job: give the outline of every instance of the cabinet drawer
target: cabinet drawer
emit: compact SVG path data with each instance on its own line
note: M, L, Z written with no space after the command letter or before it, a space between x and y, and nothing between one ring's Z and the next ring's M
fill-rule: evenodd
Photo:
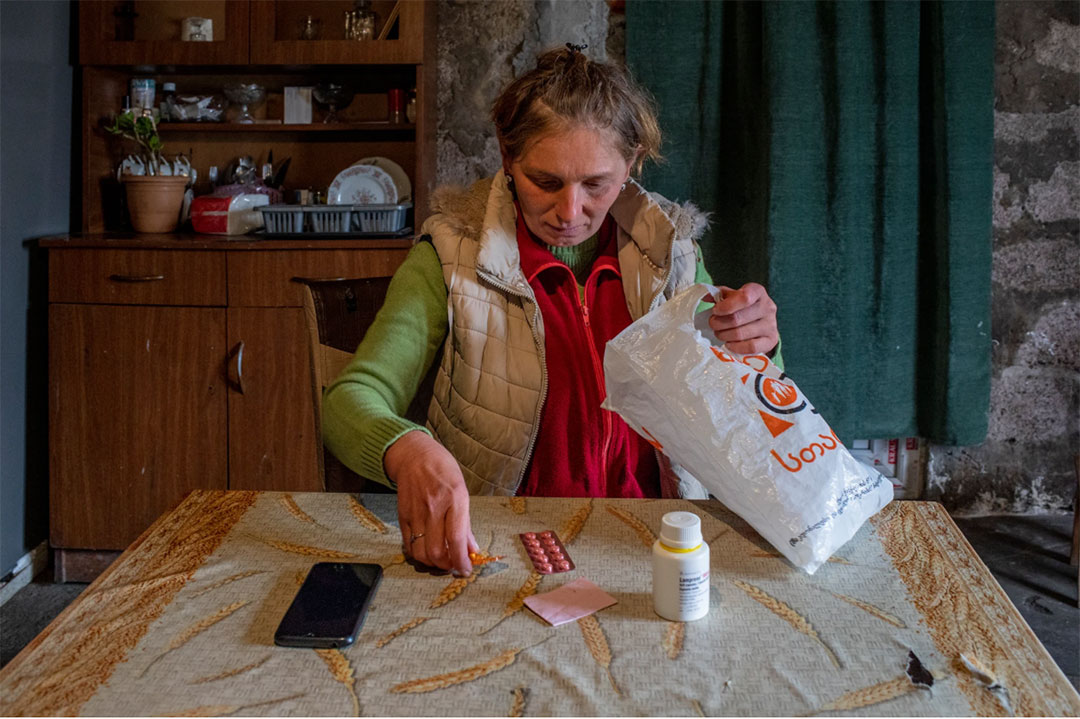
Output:
M225 261L223 252L123 249L63 249L49 251L49 301L55 303L93 303L194 306L224 306L226 302Z
M397 249L374 249L298 250L230 252L228 257L229 307L298 307L302 305L302 286L292 279L297 277L315 279L383 277L392 275L410 251L408 247Z

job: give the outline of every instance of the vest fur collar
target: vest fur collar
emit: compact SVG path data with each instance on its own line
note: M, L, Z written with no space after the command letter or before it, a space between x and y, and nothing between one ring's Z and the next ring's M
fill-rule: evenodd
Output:
M478 240L481 244L477 257L477 269L516 289L526 292L528 286L520 267L520 260L516 240L516 213L512 196L504 173L500 172L493 177L481 179L468 188L446 186L436 189L431 202L432 208L458 234ZM689 202L677 203L646 191L636 181L630 179L609 212L617 224L654 266L664 267L669 264L673 240L698 239L708 226L708 215Z

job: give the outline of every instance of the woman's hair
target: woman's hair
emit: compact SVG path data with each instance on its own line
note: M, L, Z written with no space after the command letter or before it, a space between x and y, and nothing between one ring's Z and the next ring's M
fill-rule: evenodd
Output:
M636 157L633 170L637 175L646 159L660 160L660 132L651 96L631 78L628 72L620 66L590 60L579 49L569 45L565 48L549 50L539 56L536 67L516 79L503 90L494 102L492 116L502 151L511 159L520 157L530 143L542 135L567 125L578 124L594 129L611 129L618 139L618 149L627 161Z

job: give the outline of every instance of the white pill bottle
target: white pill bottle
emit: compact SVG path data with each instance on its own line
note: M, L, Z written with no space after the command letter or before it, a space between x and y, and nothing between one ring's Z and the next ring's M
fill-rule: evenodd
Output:
M664 619L681 622L697 620L705 616L709 609L710 559L709 546L702 541L700 518L692 512L676 511L667 513L662 518L660 535L653 546L653 571L652 586L654 611Z

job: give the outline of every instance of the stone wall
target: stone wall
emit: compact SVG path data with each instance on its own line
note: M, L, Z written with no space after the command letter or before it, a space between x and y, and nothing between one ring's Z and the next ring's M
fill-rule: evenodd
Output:
M1080 4L1073 2L998 1L997 9L992 299L992 381L988 438L981 446L960 448L931 447L927 497L940 500L957 513L1032 513L1068 510L1075 492L1075 456L1080 450L1080 172Z
M930 447L926 495L961 513L1064 511L1070 506L1075 486L1074 456L1080 451L1080 121L1080 4L1074 2L998 1L997 16L992 324L993 371L988 439L979 447ZM465 183L499 169L499 152L487 113L497 90L530 65L539 50L567 42L588 43L591 56L623 60L624 16L609 14L604 0L440 0L438 171L439 183Z
M438 81L437 180L439 184L465 184L499 170L501 160L490 117L490 108L499 90L524 71L534 66L536 57L541 51L568 43L587 44L590 57L604 60L608 25L608 5L602 0L440 0L438 19Z

